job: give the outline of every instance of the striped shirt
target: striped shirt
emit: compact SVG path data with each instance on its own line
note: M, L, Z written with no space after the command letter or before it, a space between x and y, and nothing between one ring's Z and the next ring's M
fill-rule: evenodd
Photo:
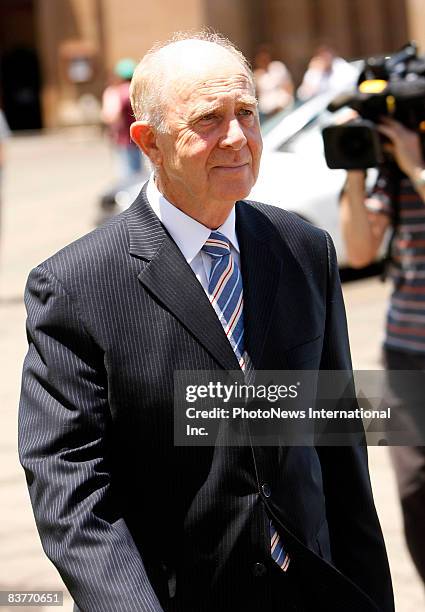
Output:
M386 325L385 348L407 352L425 354L425 204L407 177L401 176L398 189L399 215L396 233L392 245L392 259L389 272L394 285L390 300ZM370 211L387 215L394 221L394 199L391 195L394 191L386 173L381 171L370 197L376 201L366 204Z

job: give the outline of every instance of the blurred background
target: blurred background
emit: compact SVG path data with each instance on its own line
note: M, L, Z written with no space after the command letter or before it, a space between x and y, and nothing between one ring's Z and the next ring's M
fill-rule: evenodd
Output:
M396 49L412 37L421 43L425 40L425 3L421 0L274 0L161 0L157 2L137 0L0 0L0 85L3 107L11 129L36 129L95 122L99 117L101 95L107 79L116 62L121 58L128 56L138 60L155 41L164 39L176 30L211 26L227 36L252 60L258 45L269 42L276 57L284 61L295 81L299 82L317 45L325 41L334 46L343 57L350 58L367 56Z
M43 553L33 520L23 473L19 465L16 448L17 410L22 362L26 349L23 291L29 270L58 249L95 227L100 221L128 206L149 171L143 159L136 160L125 135L126 89L134 64L155 41L165 39L177 30L198 29L207 25L223 33L240 47L254 66L266 149L260 177L253 196L289 208L306 219L329 230L336 243L344 284L354 367L358 369L380 369L380 347L390 283L382 284L376 276L354 275L345 269L344 251L338 226L338 197L346 172L328 170L324 162L320 131L328 102L337 92L354 85L363 57L395 51L412 38L425 51L425 0L156 0L0 0L0 295L0 590L64 590L64 611L73 607L55 570ZM394 478L386 448L370 448L370 467L375 497L387 544L399 612L416 612L425 609L424 590L406 551Z

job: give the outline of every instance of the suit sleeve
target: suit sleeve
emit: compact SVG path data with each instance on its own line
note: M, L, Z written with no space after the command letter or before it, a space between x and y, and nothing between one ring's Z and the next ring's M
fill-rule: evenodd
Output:
M332 555L335 566L365 592L376 604L381 612L392 612L394 608L392 586L385 546L373 499L368 469L367 446L360 445L332 447L321 446L317 448L322 468ZM327 317L321 366L322 370L351 370L351 361L345 312L335 251L331 239L327 235L328 263Z
M160 612L162 608L148 578L140 555L120 513L119 506L111 491L108 438L111 427L103 353L93 340L82 322L75 304L55 276L43 267L37 267L30 275L26 290L28 352L24 363L19 418L19 445L20 459L25 471L35 518L44 550L56 567L79 608L84 612Z

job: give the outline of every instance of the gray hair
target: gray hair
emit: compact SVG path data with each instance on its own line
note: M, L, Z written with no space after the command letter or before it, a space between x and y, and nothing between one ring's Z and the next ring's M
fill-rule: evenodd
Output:
M203 30L195 32L177 32L167 41L155 44L144 56L135 69L130 87L130 99L135 119L146 121L159 132L167 132L164 109L164 103L169 77L164 59L161 55L162 50L172 44L188 40L198 40L213 43L229 51L241 65L254 87L253 77L250 65L244 55L229 39L218 33L208 30Z

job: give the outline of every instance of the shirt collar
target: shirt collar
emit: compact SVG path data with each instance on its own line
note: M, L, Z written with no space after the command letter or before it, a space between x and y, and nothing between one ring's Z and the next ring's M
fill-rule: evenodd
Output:
M165 227L179 248L189 264L200 251L210 235L212 230L203 225L170 203L160 192L155 184L153 172L148 182L146 194L149 203L161 222ZM233 206L225 222L216 230L222 233L228 239L235 250L239 253L239 246L236 235L235 222L235 207Z

